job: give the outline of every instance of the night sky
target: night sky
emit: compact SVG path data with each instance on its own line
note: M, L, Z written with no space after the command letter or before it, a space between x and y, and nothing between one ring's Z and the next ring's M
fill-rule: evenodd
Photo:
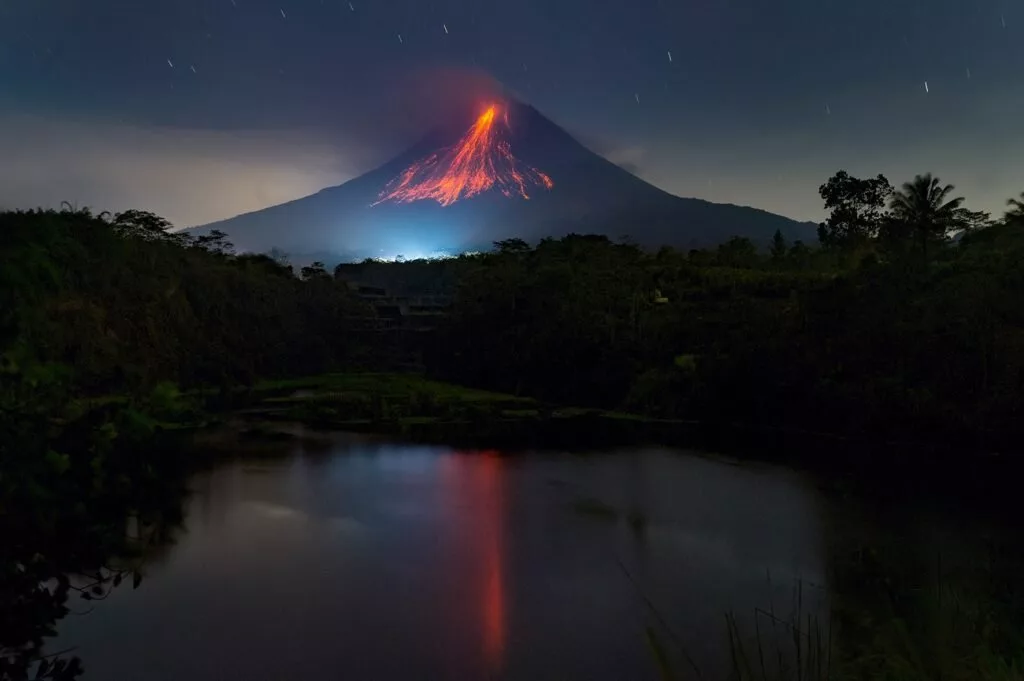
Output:
M457 101L479 99L497 87L532 104L595 150L672 193L760 207L802 220L822 217L817 187L840 167L864 176L884 172L895 184L930 170L968 196L968 206L1001 214L1005 199L1024 190L1024 3L1017 0L509 0L502 2L453 0L0 0L0 208L56 205L63 200L98 210L137 207L159 212L181 226L202 223L299 197L369 170L405 147Z

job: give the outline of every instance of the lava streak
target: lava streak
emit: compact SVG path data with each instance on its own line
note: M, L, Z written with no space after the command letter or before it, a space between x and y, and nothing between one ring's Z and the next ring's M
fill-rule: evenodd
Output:
M529 200L528 188L535 186L551 189L554 183L545 173L521 163L513 156L508 141L502 138L501 131L508 128L507 114L500 119L497 105L491 105L476 121L470 130L453 146L431 155L413 164L387 186L374 205L387 201L406 203L430 198L444 206L495 189L508 197L518 196Z

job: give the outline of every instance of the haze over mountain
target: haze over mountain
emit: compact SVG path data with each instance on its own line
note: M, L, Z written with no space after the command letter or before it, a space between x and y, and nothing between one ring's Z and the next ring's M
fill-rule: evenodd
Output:
M572 232L604 234L615 239L626 236L646 248L666 245L687 248L715 245L737 234L765 244L778 229L789 239L813 239L815 226L753 208L676 197L644 181L588 149L532 107L511 99L493 101L425 135L417 144L380 167L339 186L327 188L311 196L195 228L202 231L221 229L241 251L281 250L293 255L316 253L334 254L341 259L403 255L407 258L488 248L493 241L513 237L534 241L547 236L559 237Z

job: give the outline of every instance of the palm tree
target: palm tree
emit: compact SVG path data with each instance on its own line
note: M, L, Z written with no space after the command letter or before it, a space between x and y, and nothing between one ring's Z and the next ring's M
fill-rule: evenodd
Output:
M963 211L961 206L964 201L964 197L948 198L955 188L950 184L942 185L939 179L928 173L916 176L912 182L906 183L892 197L890 207L893 218L910 229L921 243L923 255L927 256L927 245L929 240L936 237L944 239L952 232L961 227Z
M1005 215L1006 222L1011 222L1024 221L1024 192L1021 191L1020 198L1012 198L1007 201L1008 209Z

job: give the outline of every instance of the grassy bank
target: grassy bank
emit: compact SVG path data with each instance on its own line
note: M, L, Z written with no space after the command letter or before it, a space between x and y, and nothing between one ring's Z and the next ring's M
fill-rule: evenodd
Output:
M836 491L881 497L923 496L995 507L1012 498L1016 457L977 457L969 468L958 466L962 452L916 443L839 436L831 433L733 422L682 420L594 408L568 407L530 398L462 386L411 373L344 372L264 381L232 391L229 400L219 391L200 392L218 421L232 420L232 435L218 445L220 451L229 451L243 439L249 452L257 440L270 449L290 436L283 423L299 423L314 429L384 435L392 439L476 449L590 451L651 446L666 446L796 467L817 474L822 484Z
M416 374L372 373L334 373L325 375L259 382L240 400L241 406L236 413L250 419L299 422L319 428L384 434L417 441L442 442L453 445L494 447L525 446L566 448L653 439L657 420L603 410L562 407L534 399L475 389L432 380Z

